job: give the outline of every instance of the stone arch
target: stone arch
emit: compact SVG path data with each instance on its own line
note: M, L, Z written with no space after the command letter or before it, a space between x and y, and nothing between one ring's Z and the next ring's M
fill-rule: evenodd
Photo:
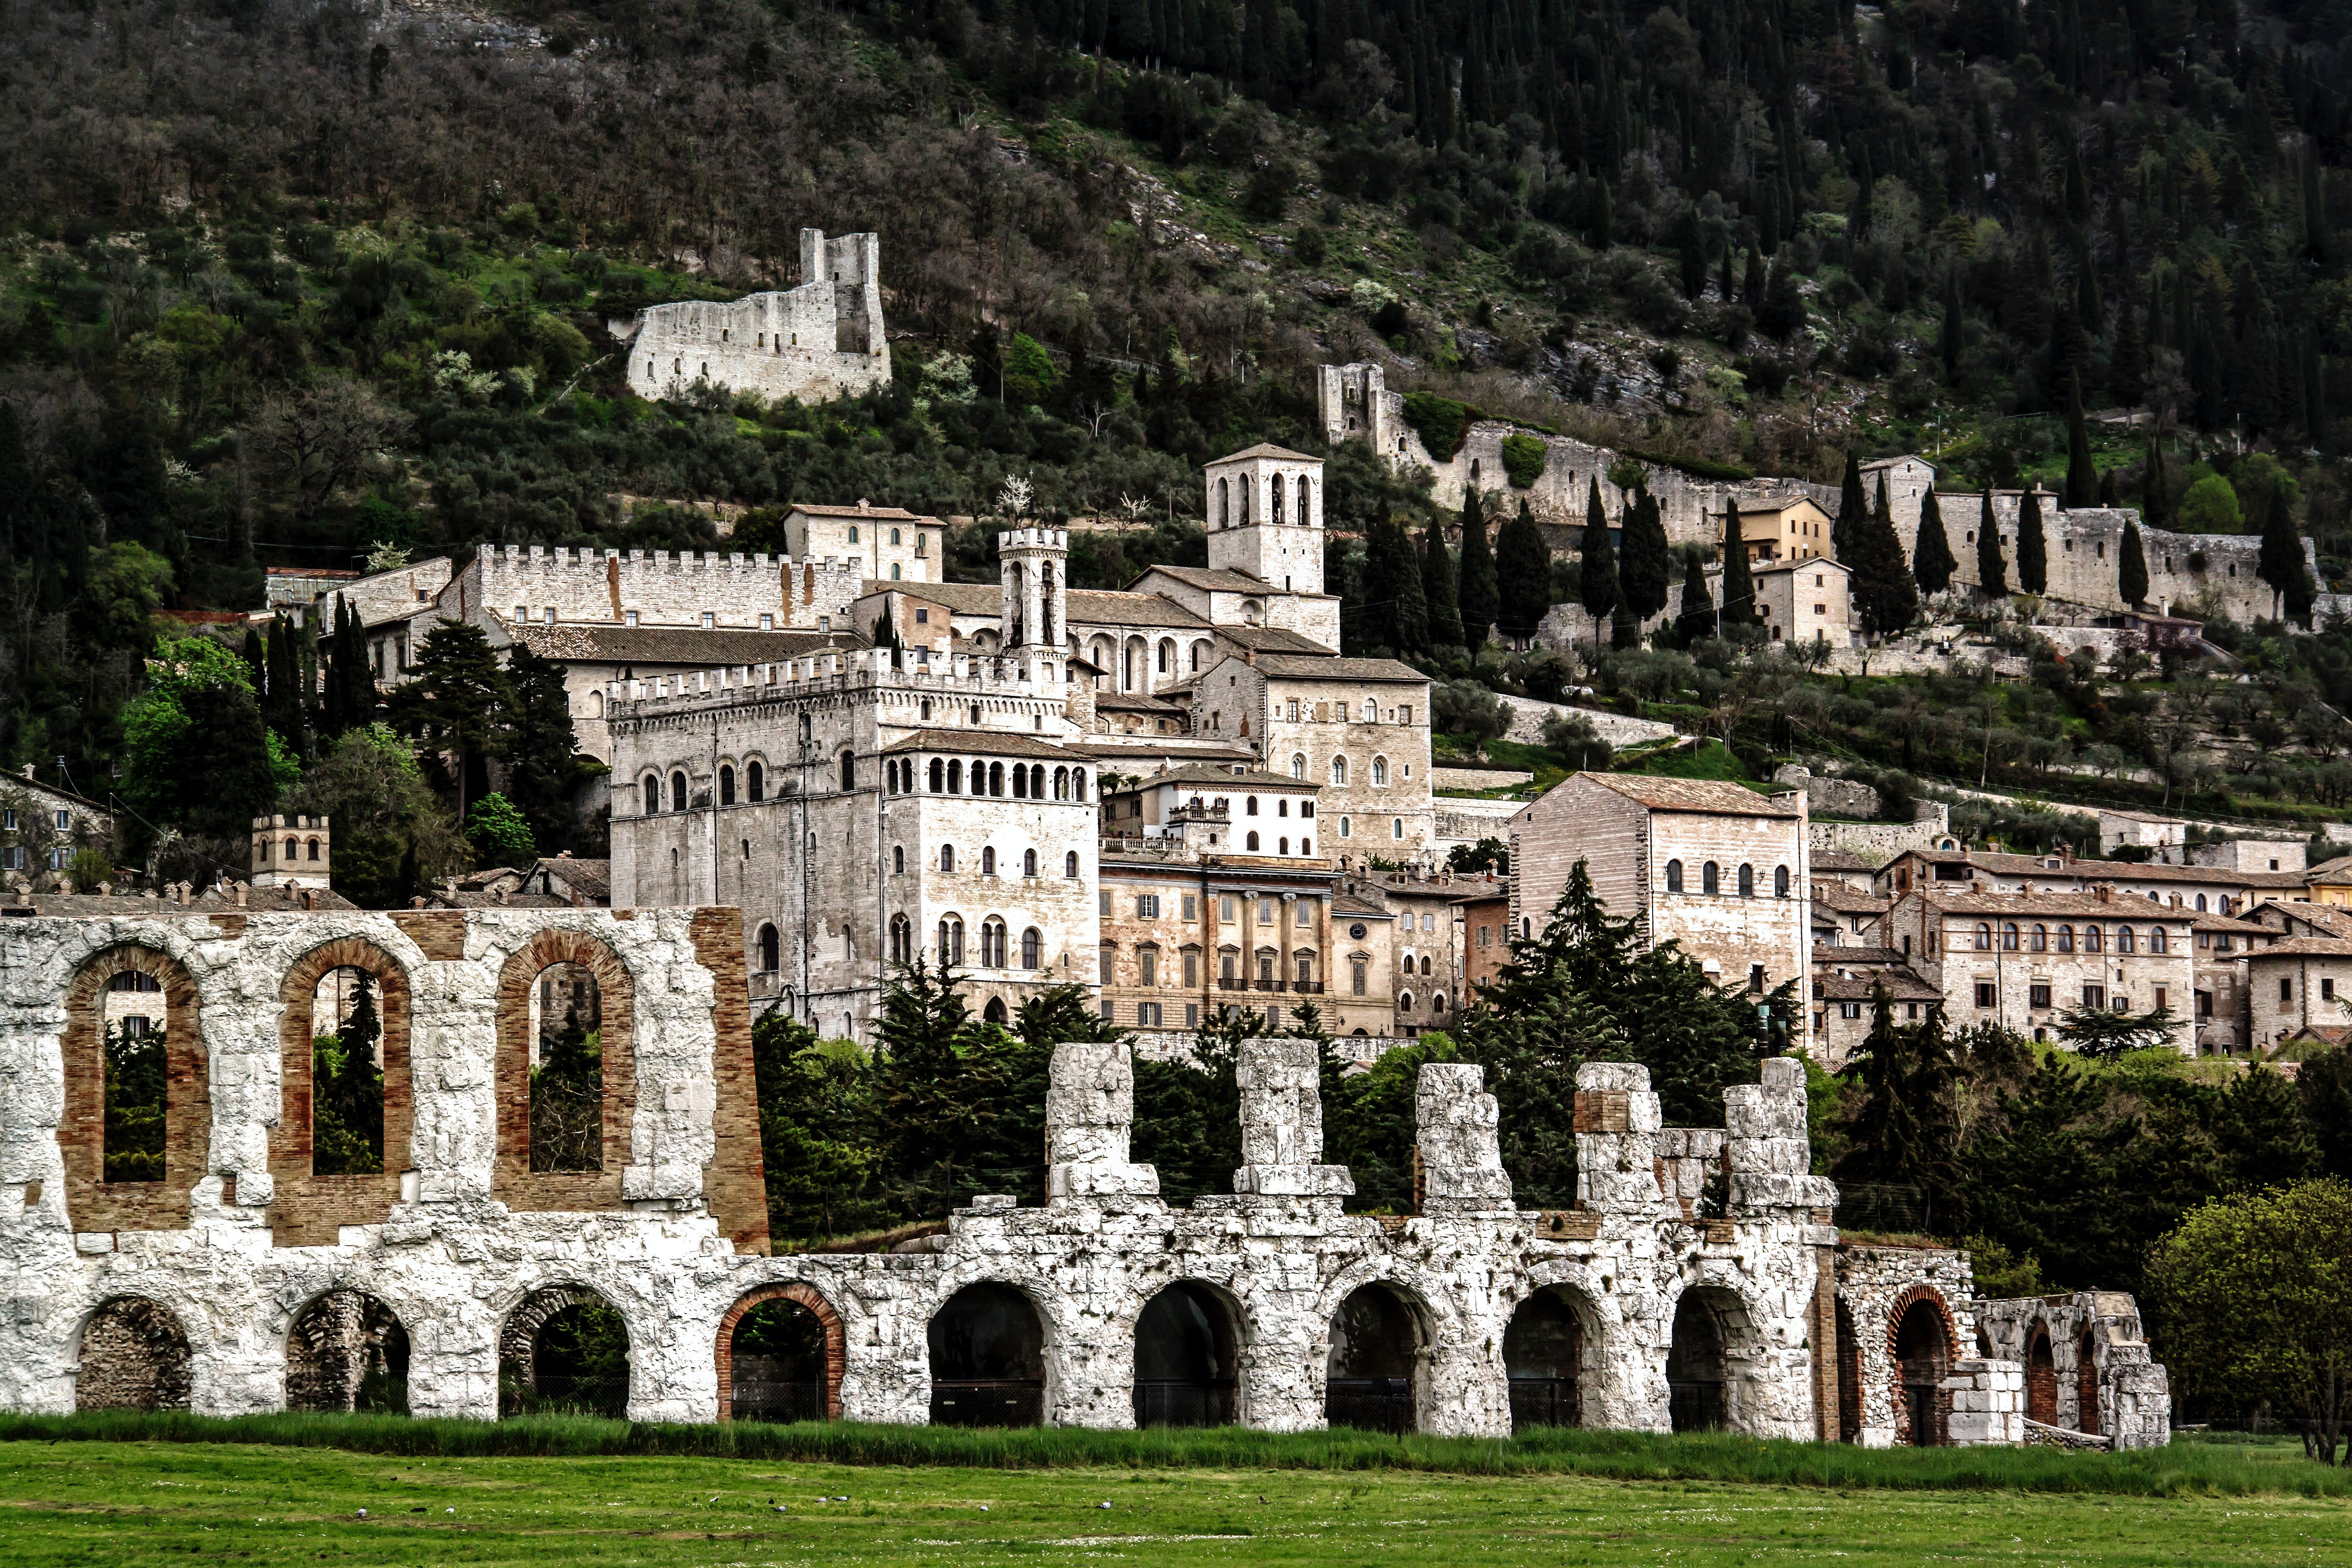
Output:
M1756 1405L1761 1391L1750 1385L1772 1377L1767 1367L1769 1346L1759 1325L1766 1318L1740 1284L1708 1273L1685 1280L1669 1302L1670 1340L1664 1354L1670 1419L1675 1431L1721 1428L1746 1432L1760 1419Z
M500 1413L503 1416L541 1401L563 1402L601 1414L623 1415L634 1394L638 1338L620 1303L594 1288L571 1281L551 1281L521 1293L503 1319L499 1338ZM541 1368L542 1335L552 1322L575 1309L603 1310L615 1318L625 1342L627 1374L621 1378L602 1377L552 1365Z
M1129 1331L1134 1346L1133 1414L1136 1426L1194 1426L1231 1425L1241 1406L1244 1313L1229 1289L1212 1281L1189 1277L1162 1284L1145 1296Z
M594 937L571 931L542 928L508 959L501 972L496 1008L496 1061L497 1142L490 1195L520 1211L582 1210L621 1207L623 1172L628 1161L637 1095L633 1049L634 984L626 966L611 948ZM581 1172L533 1172L530 1168L530 1018L531 985L546 968L565 962L590 969L601 995L603 1099L601 1170Z
M83 1321L75 1343L77 1411L117 1409L186 1410L192 1403L192 1358L187 1335L175 1311L148 1296L124 1295L102 1300Z
M940 1298L926 1320L926 1366L930 1377L929 1422L936 1426L1033 1426L1045 1424L1052 1417L1055 1335L1052 1317L1038 1291L1024 1284L994 1276L963 1279Z
M757 1307L772 1301L790 1301L807 1310L818 1321L824 1335L824 1402L826 1419L839 1420L843 1414L841 1388L846 1363L845 1325L838 1311L825 1296L811 1285L799 1280L760 1286L742 1294L722 1317L718 1327L715 1349L719 1421L734 1420L734 1338L742 1320Z
M346 1413L360 1410L407 1414L406 1385L410 1350L405 1326L395 1310L379 1297L349 1287L336 1286L320 1293L289 1316L284 1341L287 1410Z
M298 957L283 976L279 992L280 1114L268 1137L268 1163L275 1188L269 1216L278 1246L332 1246L341 1226L382 1223L400 1196L401 1173L409 1167L415 1111L411 1061L411 990L406 967L399 959L364 938L348 937L324 943ZM346 967L362 970L375 984L382 1027L383 1170L376 1174L313 1174L315 997L319 984L331 972Z
M1422 1427L1436 1340L1425 1302L1410 1288L1385 1275L1367 1279L1341 1296L1323 1323L1326 1424L1404 1433Z
M1606 1364L1603 1320L1591 1293L1578 1285L1558 1281L1531 1288L1517 1302L1505 1326L1502 1349L1513 1431L1534 1426L1580 1426L1602 1424L1587 1420L1588 1403L1600 1404L1597 1382Z
M1949 1401L1940 1386L1962 1342L1948 1301L1934 1286L1920 1282L1906 1289L1889 1303L1885 1329L1895 1443L1899 1445L1937 1446L1942 1443ZM1917 1342L1925 1325L1930 1325L1940 1342L1940 1362L1937 1361L1935 1349ZM1926 1433L1915 1432L1915 1422L1923 1414L1932 1425ZM1918 1320L1913 1320L1913 1308L1924 1309ZM1915 1364L1906 1371L1906 1353ZM1906 1323L1911 1324L1910 1338L1906 1337ZM1927 1390L1923 1398L1916 1391Z
M192 1188L205 1175L211 1130L209 1077L197 986L182 962L163 952L139 943L119 943L98 950L81 962L65 989L66 1025L60 1043L63 1071L62 1108L56 1134L62 1159L68 1221L75 1231L184 1229L190 1223ZM106 1123L105 993L113 975L128 972L147 975L162 986L165 1013L163 1174L161 1180L110 1183L105 1178Z

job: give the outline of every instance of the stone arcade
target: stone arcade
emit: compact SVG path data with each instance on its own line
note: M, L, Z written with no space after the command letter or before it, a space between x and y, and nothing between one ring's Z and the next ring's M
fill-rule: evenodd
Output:
M773 1302L808 1314L810 1412L894 1422L1023 1419L1117 1428L1144 1420L1224 1420L1295 1430L1327 1421L1497 1436L1528 1420L1654 1429L1718 1424L1761 1436L1963 1442L2017 1440L2021 1364L1961 1357L1983 1320L2010 1340L2039 1303L1974 1303L1960 1254L1838 1247L1828 1182L1809 1175L1802 1070L1784 1058L1727 1094L1724 1130L1664 1130L1643 1068L1584 1066L1573 1110L1582 1173L1574 1210L1520 1211L1497 1152L1497 1109L1474 1066L1427 1065L1418 1089L1419 1215L1345 1215L1349 1172L1324 1163L1314 1044L1252 1041L1241 1065L1243 1161L1230 1194L1171 1210L1129 1150L1134 1081L1126 1044L1066 1044L1055 1052L1047 1107L1049 1199L1042 1209L983 1196L910 1252L768 1257L735 911L471 910L11 920L0 925L0 1255L9 1299L0 1322L0 1407L37 1412L133 1403L226 1414L348 1402L369 1357L398 1337L413 1414L494 1418L502 1377L532 1380L539 1325L590 1300L614 1309L629 1335L628 1415L649 1421L729 1419L754 1374L732 1352L737 1324ZM383 993L385 1161L384 1175L312 1174L309 1003L324 974L362 967ZM534 1170L526 1030L537 977L559 963L593 972L603 997L604 1152L597 1169ZM170 1074L161 1181L107 1181L97 997L120 971L154 974L165 988ZM2115 1442L2163 1441L2162 1369L2124 1351L2129 1299L2103 1294L2088 1394Z

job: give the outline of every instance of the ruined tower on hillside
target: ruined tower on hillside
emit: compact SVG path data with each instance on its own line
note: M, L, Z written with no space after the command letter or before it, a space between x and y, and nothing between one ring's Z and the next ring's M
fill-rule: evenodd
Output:
M607 323L610 331L629 351L628 382L633 391L649 399L676 395L701 383L732 391L756 391L773 400L794 396L811 402L852 395L888 380L891 373L879 293L878 236L868 232L829 238L819 229L802 230L802 284L789 290L761 292L731 302L684 301L647 307L630 321Z

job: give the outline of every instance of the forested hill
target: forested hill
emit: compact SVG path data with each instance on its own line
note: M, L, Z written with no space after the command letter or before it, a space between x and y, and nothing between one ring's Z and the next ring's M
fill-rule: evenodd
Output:
M2340 576L2345 488L2327 461L2352 406L2352 178L2346 166L2347 12L2140 0L1842 5L1521 0L1234 5L1220 0L856 3L826 10L740 0L487 5L241 0L43 6L15 0L0 72L0 574L8 589L0 752L102 775L152 637L146 610L256 605L264 564L352 566L378 544L710 544L708 517L640 503L873 499L976 513L1008 472L1029 475L1045 514L1112 510L1161 521L1157 536L1088 550L1080 574L1110 582L1148 553L1183 552L1201 458L1260 437L1307 444L1313 363L1378 357L1397 384L1639 449L1826 479L1851 446L1940 449L1958 484L2063 470L2062 409L2145 403L2177 432L2152 507L2265 449L2248 489L2291 509ZM716 395L662 408L627 397L604 322L650 300L793 284L800 227L878 231L898 382L852 405L777 409ZM1338 521L1426 517L1425 502L1359 455L1334 470ZM2138 437L2096 455L2137 496Z

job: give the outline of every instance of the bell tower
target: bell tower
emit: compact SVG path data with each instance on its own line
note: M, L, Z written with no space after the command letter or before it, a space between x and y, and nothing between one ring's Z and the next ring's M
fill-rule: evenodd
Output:
M1323 460L1272 445L1260 445L1206 464L1205 524L1210 568L1245 572L1277 589L1304 594L1323 594Z
M1066 647L1066 597L1067 530L1031 525L998 533L1002 592L1001 629L1004 654L1025 656L1041 653L1060 655Z

